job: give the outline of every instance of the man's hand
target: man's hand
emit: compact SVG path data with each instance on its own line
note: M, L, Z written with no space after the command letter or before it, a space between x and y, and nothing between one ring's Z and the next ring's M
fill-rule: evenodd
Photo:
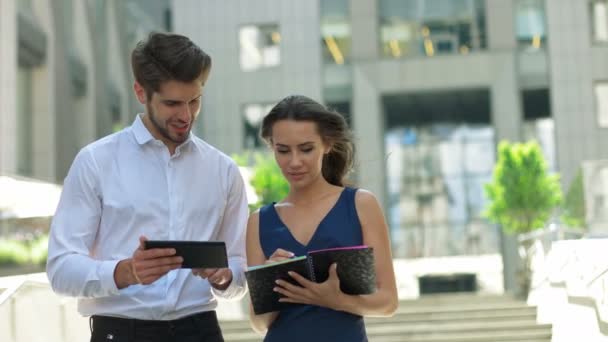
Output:
M232 272L229 268L197 268L192 270L193 274L209 281L210 285L219 290L225 290L229 286L231 282L233 277Z
M145 241L148 239L142 235L139 240L139 245L133 254L132 258L121 260L117 265L114 274L114 279L116 284L119 289L125 288L131 285L138 284L148 285L157 280L172 270L180 268L184 258L175 255L176 251L172 248L164 248L144 249Z

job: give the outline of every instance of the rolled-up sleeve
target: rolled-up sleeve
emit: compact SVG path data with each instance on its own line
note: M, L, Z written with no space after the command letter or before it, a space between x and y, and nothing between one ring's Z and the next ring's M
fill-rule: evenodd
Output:
M212 287L213 293L219 297L226 299L240 299L246 292L246 281L244 273L246 269L245 236L245 232L248 213L248 206L244 183L238 168L235 164L231 164L229 171L229 178L231 182L219 234L219 239L226 242L229 266L233 275L233 280L227 289L223 290L219 290Z
M63 188L59 203L51 224L48 253L47 268L47 275L53 290L59 294L77 297L101 297L114 295L119 293L114 280L114 271L118 260L112 260L102 261L93 259L90 255L98 230L101 215L102 201L99 189L99 171L90 151L86 148L78 153L65 179Z

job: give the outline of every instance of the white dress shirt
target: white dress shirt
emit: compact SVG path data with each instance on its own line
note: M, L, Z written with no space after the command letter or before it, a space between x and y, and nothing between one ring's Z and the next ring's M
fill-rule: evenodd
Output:
M101 139L83 148L76 157L65 180L62 195L51 225L47 271L52 288L59 294L79 297L79 311L83 316L102 315L142 319L171 320L199 312L213 310L217 305L215 296L229 299L241 297L246 292L244 272L246 267L245 244L245 233L248 210L243 180L235 163L228 157L192 134L171 156L167 147L151 135L138 115L131 127ZM149 239L206 241L211 240L225 241L233 279L229 287L223 291L212 288L208 281L193 275L189 269L174 270L150 285L134 285L118 290L113 276L116 265L122 259L130 258L138 246L141 234Z

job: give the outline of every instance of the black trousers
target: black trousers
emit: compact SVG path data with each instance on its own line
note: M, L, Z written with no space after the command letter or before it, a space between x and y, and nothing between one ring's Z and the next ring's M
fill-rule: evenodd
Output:
M209 342L224 342L215 311L209 311L174 320L168 321L146 320L130 319L102 316L92 316L90 320L91 334L91 342Z

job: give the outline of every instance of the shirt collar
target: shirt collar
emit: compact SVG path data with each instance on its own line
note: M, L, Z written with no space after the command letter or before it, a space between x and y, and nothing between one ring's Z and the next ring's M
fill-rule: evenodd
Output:
M151 141L155 141L156 140L152 135L148 129L144 124L141 117L144 114L138 114L135 119L131 127L136 140L139 145L143 145ZM176 150L188 151L192 143L193 133L189 131L189 135L188 139L178 146Z
M138 114L135 119L132 125L132 131L138 144L143 145L150 141L155 139L144 124L141 118L142 114Z

